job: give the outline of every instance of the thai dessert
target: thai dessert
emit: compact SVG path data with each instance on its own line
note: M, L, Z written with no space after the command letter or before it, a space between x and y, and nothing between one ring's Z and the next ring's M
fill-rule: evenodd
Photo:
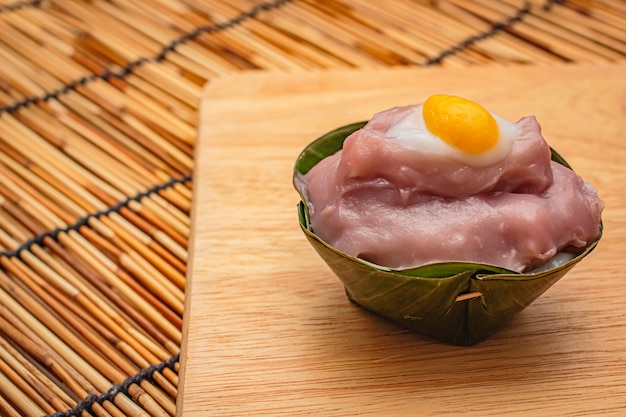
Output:
M514 123L497 116L476 103L460 97L436 94L419 104L392 108L376 114L368 121L338 127L309 144L296 160L293 180L301 198L298 208L300 226L309 242L343 284L348 298L358 305L424 335L453 344L472 345L490 336L559 280L597 247L602 233L601 215L604 205L594 188L579 177L559 154L547 144L534 117L525 117Z
M312 232L329 245L350 256L392 269L406 269L434 263L457 261L490 264L516 272L527 272L555 266L573 258L598 239L601 232L601 215L604 205L595 189L566 166L552 160L552 150L542 136L540 126L534 117L525 117L514 123L506 120L467 99L437 93L420 104L391 108L375 115L362 127L345 138L342 149L322 159L306 173L295 175L294 182L306 202Z

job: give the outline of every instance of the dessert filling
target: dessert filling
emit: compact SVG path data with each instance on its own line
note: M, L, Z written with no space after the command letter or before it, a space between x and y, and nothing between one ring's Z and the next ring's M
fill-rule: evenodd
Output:
M592 243L600 233L600 218L604 205L594 188L569 169L551 160L551 152L534 117L524 117L515 124L493 114L474 102L454 96L433 95L422 104L392 108L374 115L367 125L346 138L342 150L322 160L305 175L295 181L306 198L313 232L330 245L349 255L391 268L409 268L435 262L455 261L482 262L521 272L540 267L560 253L558 260Z

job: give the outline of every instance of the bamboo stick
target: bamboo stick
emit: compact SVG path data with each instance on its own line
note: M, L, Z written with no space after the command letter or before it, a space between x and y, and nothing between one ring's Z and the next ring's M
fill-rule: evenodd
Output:
M514 29L499 32L497 38L507 49L505 56L507 62L514 62L527 61L536 65L548 65L564 61L558 56L542 49L531 43L525 41L509 33ZM470 28L480 28L483 33L490 29L490 25L482 19L449 2L439 4L439 8L444 14L450 18L450 25L456 26L461 24ZM499 51L492 51L489 49L490 54L500 54ZM523 58L517 57L519 53ZM481 47L486 44L481 42ZM514 54L512 57L510 50ZM490 46L493 41L489 42Z
M130 253L136 251L157 266L161 266L159 271L164 273L170 280L160 280L166 287L170 287L169 282L173 282L180 289L184 288L185 279L184 276L173 269L168 267L163 263L157 260L157 255L149 247L154 245L151 239L137 229L131 226L115 213L113 213L107 218L102 218L102 221L114 231L117 238L112 239L123 252ZM117 258L123 263L123 254L118 252ZM175 294L177 289L171 288ZM127 227L122 228L120 224Z
M11 195L12 203L18 207L22 208L27 213L34 217L47 229L53 229L57 227L63 227L66 223L56 214L58 213L63 216L64 211L55 210L57 213L54 213L44 206L40 205L36 198L26 192L18 185L26 185L16 177L12 177L20 183L16 183L8 178L4 176L0 189L4 191L7 196ZM0 175L7 172L0 169Z
M89 254L83 249L91 246L78 235L73 237L72 241L65 239L62 243L70 249L76 252L82 253L82 258L92 266L108 284L117 289L123 294L125 298L138 309L143 312L146 318L155 324L167 335L174 341L180 343L182 337L179 330L166 320L151 306L141 298L122 281L108 268L102 263L100 259ZM80 242L80 247L77 247L75 241ZM61 233L60 237L65 236Z
M1 314L6 321L2 322L8 326L19 325L19 331L15 326L11 332L17 339L22 347L28 346L36 355L44 360L50 356L52 367L62 367L67 374L71 376L70 382L76 384L77 392L81 394L102 392L107 390L111 383L105 376L101 374L89 363L75 352L68 348L54 332L45 326L29 311L12 298L4 289L0 289L0 296L3 301L3 305L0 309ZM58 326L58 321L51 316L47 318L52 321L55 331L64 332L68 330ZM90 356L92 351L86 348L85 353ZM95 362L99 362L99 358L91 357ZM14 324L9 323L9 318ZM82 342L78 342L83 347Z
M72 293L74 298L79 298L74 287L70 287L67 282L63 280L45 265L29 255L28 253L25 253L21 256L25 256L28 261L32 264L37 267L37 269L50 279L51 277L54 283L64 289L65 292Z
M87 380L91 380L100 391L106 391L110 385L90 364L100 362L84 344L84 343L75 338L63 327L56 324L52 326L56 331L61 333L75 345L80 347L79 351L92 361L90 363L69 349L27 311L17 303L13 301L4 290L0 290L0 298L4 300L5 304L10 306L11 311L27 322L27 327L22 328L23 334L5 319L11 315L6 307L0 306L0 325L2 325L2 331L11 335L12 339L38 357L59 375L63 377L65 382L72 384L74 392L82 396L89 392L94 393L95 388L88 384ZM137 385L132 384L129 393L136 400L150 410L152 415L166 415L159 405ZM34 344L40 340L39 336L50 346L56 350L46 350L39 348ZM68 373L69 365L63 362L67 360L81 370L81 375L74 371L71 378ZM122 375L100 367L101 370L122 382ZM130 406L131 402L122 401L126 408L135 408ZM29 343L26 338L34 341ZM36 329L36 336L32 329ZM14 322L19 319L15 317Z
M175 220L171 219L170 224L176 225L178 230L178 231L182 231L187 234L189 230L185 227L181 226L178 225L178 221L173 221ZM150 204L152 202L149 200L144 198L144 202L148 202L153 208L155 208L160 211L161 211L157 206ZM176 216L180 219L185 217L181 213ZM171 206L169 209L170 214L171 213L177 213L176 211L172 210ZM161 201L163 200L158 200Z
M9 235L14 239L18 241L23 242L30 238L30 234L26 228L19 222L15 220L15 218L9 215L5 209L4 211L4 205L6 204L6 200L0 194L0 228L6 233L2 236ZM14 250L13 247L4 241L2 242L6 249Z
M88 84L89 88L98 88L98 95L91 95L92 98L96 99L100 102L107 102L107 106L111 112L115 114L126 113L132 113L178 136L189 143L193 143L193 129L190 125L175 117L163 107L151 100L145 100L141 102L137 102L132 96L125 94L120 90L112 88L109 84L99 79L99 82ZM82 110L76 104L68 101L67 104L78 111ZM71 98L82 104L83 99L76 96ZM86 88L78 88L77 91L86 91ZM62 98L66 100L71 96L67 95ZM147 64L141 67L150 66L155 66L152 64ZM191 104L195 104L199 98L197 98Z
M141 396L137 399L141 401L141 405L147 408L150 411L146 411L139 405L126 396L120 393L114 397L114 404L128 416L137 417L169 417L163 410L146 396Z
M41 204L46 211L50 213L64 223L72 223L78 219L78 213L72 212L68 213L67 208L50 199L45 195L39 192L27 182L10 170L4 167L4 165L0 164L0 178L5 185L12 189L16 190L19 196L27 196L32 204ZM26 170L21 169L19 166L14 168L27 177L31 177L31 174ZM37 180L34 178L28 178L32 180ZM49 190L44 186L47 191Z
M61 20L58 15L51 10L51 8L41 9L35 10L30 10L27 14L28 18L42 28L49 36L53 36L66 43L73 45L77 38L88 29L83 23L75 20L71 22Z
M38 394L51 409L49 410L42 406L44 410L49 413L53 413L56 411L64 411L71 407L68 405L74 402L65 402L61 397L54 393L52 389L33 374L8 351L0 343L0 359L5 363L34 389Z
M99 180L97 180L98 184L101 188L106 188L109 194L112 194L121 198L122 194L117 195L117 192L113 192L112 193L113 189L107 186L104 186L104 183ZM131 193L132 189L128 188L128 186L124 186L126 187L125 192L127 193ZM58 156L53 151L52 155L47 155L47 158L50 159L50 156ZM38 163L41 164L41 161L38 157ZM123 184L123 180L121 183Z
M311 3L305 0L294 4L295 8L301 8L305 14L318 16L323 20L331 16L337 21L337 26L344 30L349 31L350 35L358 39L356 42L357 47L370 51L371 54L390 65L405 64L410 63L417 64L423 62L425 58L424 54L417 53L414 49L406 47L405 42L398 42L394 39L382 35L379 31L370 29L369 25L364 25L360 22L361 18L352 13L351 9L336 10L337 6L333 4L324 5L326 4Z
M23 278L23 282L36 294L41 298L59 314L64 315L63 309L66 308L73 313L76 317L89 325L99 335L140 368L149 367L149 362L140 355L133 347L117 336L105 326L106 322L97 321L94 315L88 314L88 312L78 306L68 297L53 287L39 285L33 280ZM123 359L118 358L115 352L107 351L107 356L111 357L115 356L113 361L125 371L127 375L131 375L136 372L137 368L127 365Z
M90 28L90 34L101 43L117 53L124 60L129 61L133 59L137 56L148 56L156 51L158 46L155 42L148 39L135 30L133 26L124 25L97 9L84 4L72 2L55 5L70 15L83 21L98 24Z
M293 59L289 54L262 38L251 36L250 32L246 29L246 22L234 30L229 32L228 34L222 33L214 35L215 38L226 43L225 38L227 38L231 48L248 62L258 68L278 70L290 72L305 69L311 69L311 65L305 65L305 61L297 59Z
M331 22L311 16L304 16L304 13L294 7L283 7L280 14L270 14L264 17L269 20L277 27L285 28L288 32L294 33L306 42L316 46L328 54L336 58L346 62L349 66L361 68L380 68L384 65L376 58L369 54L365 54L356 48L349 36L338 29Z
M0 151L0 161L22 178L25 180L21 183L23 188L28 188L30 194L43 204L50 204L45 201L53 202L55 204L54 208L48 207L66 222L70 223L85 215L86 211L83 209L69 197L50 185L51 184L38 176L32 171ZM25 185L26 181L29 185ZM59 210L58 214L55 210Z
M150 238L146 238L144 241L132 240L131 245L171 280L175 283L182 289L184 286L185 279L183 275L185 270L185 265L172 255ZM79 231L89 239L93 243L97 243L98 246L107 253L118 258L120 252L118 248L122 249L125 244L120 243L116 238L115 232L111 229L106 229L111 231L111 235L102 235L102 239L88 228L80 228ZM152 235L159 232L150 225L146 225L140 218L134 219L133 224L143 226L142 230L147 230ZM117 248L115 247L112 241L117 242Z
M46 412L41 408L24 393L6 376L0 371L0 384L3 388L3 396L0 396L2 399L5 395L14 405L15 403L18 409L28 417L39 417ZM0 410L6 410L8 414L18 416L22 415L6 401L4 406L0 402Z
M174 416L176 409L174 401L166 395L159 388L144 380L138 385L134 384L130 387L129 392L133 398L154 416L161 414L165 416Z
M46 402L46 400L25 380L5 362L0 358L0 375L4 375L12 384L29 398L35 404L39 407L46 413L54 413L56 410Z
M143 78L144 80L152 82L161 89L184 103L192 106L199 102L200 96L200 91L195 83L190 82L179 76L180 74L173 65L168 65L167 61L160 64L162 65L155 65L151 63L139 67L135 72L136 75ZM187 128L188 127L174 119L170 119L170 123L179 127Z
M148 353L142 345L129 335L127 331L122 330L122 327L118 324L121 320L112 321L111 316L116 316L109 311L109 314L105 316L102 310L96 308L94 304L90 303L80 292L73 291L71 297L75 301L85 308L97 317L104 323L119 337L133 347L136 351L141 352L142 356L147 358L143 360L153 361L157 362L157 358ZM53 292L55 288L59 288L57 282L57 287L49 287L41 280L37 280L35 276L31 275L24 276L24 272L13 268L13 263L2 261L3 266L17 275L21 277L22 281L27 282L32 279L40 286L47 289L48 291ZM68 290L63 293L68 294Z
M196 117L195 105L191 106L178 100L174 100L171 96L151 83L150 83L139 77L128 77L126 80L129 86L123 91L127 95L136 103L153 103L163 108L174 116L191 126L195 125ZM207 79L212 78L205 68L194 71L188 69L189 63L181 63L181 67L193 72L202 78L201 84L206 83ZM126 124L121 126L127 127Z
M139 279L146 281L151 281L151 283L145 283L144 286L154 285L153 282L156 281L161 285L158 291L164 290L170 293L163 296L168 298L173 297L181 302L181 308L184 295L183 291L185 282L183 276L176 276L180 279L175 282L170 280L155 267L138 253L134 251L129 251L121 255L120 259L124 267ZM182 315L182 309L178 312Z
M65 281L55 274L47 273L47 269L39 263L36 263L48 278L55 277L51 281L66 294L70 294L74 300L79 302L90 311L106 323L121 337L132 346L138 349L149 362L153 363L157 361L155 357L145 351L142 346L138 345L130 335L108 319L110 317L122 326L129 328L128 325L119 315L108 309L106 304L99 301L98 297L96 296L69 275L65 273L65 278L69 278L69 281ZM90 299L99 302L100 307L109 311L105 317L103 310L97 309L95 305L82 296L82 293L89 295ZM18 274L19 272L12 269L12 264L5 258L0 260L5 267ZM47 241L48 245L57 251L57 253L61 252L56 244L52 241ZM36 246L31 248L41 256L47 258L46 253L38 250ZM33 263L33 258L27 253L24 253L25 258ZM57 262L47 259L49 265L55 266ZM151 326L145 326L145 322L140 321L145 329L150 330ZM72 284L82 287L82 291L79 292ZM117 299L109 293L109 299ZM166 342L165 338L161 336L159 340ZM158 332L154 330L151 332L159 336ZM125 309L130 312L134 313L132 309ZM152 351L156 350L152 344ZM167 357L164 353L161 358ZM83 275L87 275L83 269ZM25 280L24 275L21 279ZM121 304L118 299L118 304ZM57 265L57 271L59 270Z
M154 269L150 270L149 264L141 259L139 256L134 256L134 261L129 258L124 254L120 254L121 263L124 265L139 278L144 278L143 281L150 288L167 301L170 306L174 307L175 311L182 315L183 308L182 303L185 296L181 293L177 295L177 289L173 286L168 286L169 282L164 278L159 280L160 274ZM47 275L51 275L51 271L47 269L43 264L38 264L39 270L44 270ZM149 272L149 276L141 272L147 268ZM139 268L137 262L143 263L143 267ZM31 258L31 262L35 262L37 261ZM59 278L55 278L55 281L59 281ZM177 323L177 327L180 327L180 323ZM110 270L115 267L109 266ZM179 302L175 301L178 297ZM160 290L164 287L163 291ZM160 285L154 285L158 283ZM157 281L154 280L156 277Z
M65 145L63 151L69 155L94 154L99 156L103 154L118 162L121 166L125 167L125 172L137 181L141 183L146 188L152 183L157 182L157 178L151 172L153 168L136 155L127 150L122 146L118 144L109 136L75 115L71 114L58 119L75 132L79 134L81 139L86 139L90 142L92 146L87 146L86 140L79 140L72 142L70 150L67 149L68 144Z
M131 306L92 272L91 267L88 267L78 259L73 257L53 241L46 241L47 246L59 255L81 274L81 277L95 287L108 301L116 306L125 313L157 341L167 347L172 342L144 316L140 315L136 309ZM85 297L75 296L76 300L104 323L119 337L139 352L152 364L160 360L150 352L156 351L161 359L165 359L168 354L164 351L160 352L150 345L150 350L145 346L135 340L128 332L131 327L126 319L122 318L120 314L112 309L93 294L86 292L89 297L89 301ZM80 289L82 284L76 281L72 280ZM70 240L65 242L73 247L74 242ZM96 307L90 300L98 304L100 308ZM89 290L82 287L84 292Z
M24 228L29 230L29 232L33 230L42 230L42 226L35 220L23 211L18 209L15 205L3 198L2 205L3 209L12 216L12 218L21 224Z
M126 2L124 11L103 3L98 6L105 10L116 19L124 21L128 24L132 24L139 30L146 35L156 40L161 44L164 45L181 36L181 30L177 31L169 30L170 25L177 24L183 26L185 31L193 30L193 26L184 20L176 19L176 15L170 13L158 15L159 20L168 20L168 23L155 22L146 17L146 9L139 8L137 4ZM176 63L179 67L193 71L200 76L204 71L198 69L193 63L197 63L211 72L203 76L207 79L217 75L225 75L231 73L237 69L233 64L225 60L220 60L215 56L211 57L207 55L207 51L202 49L194 48L189 44L182 44L177 49L178 54L171 54L167 59ZM153 16L155 12L153 7L149 9ZM187 58L181 62L179 58ZM204 21L200 24L205 24L209 22Z
M18 50L20 55L24 61L30 61L46 69L47 73L46 77L46 81L49 85L67 83L82 74L82 69L78 64L63 53L63 46L60 50L56 48L38 48L38 45L30 36L20 33L30 26L22 24L18 30L6 25L0 25L0 32L5 40L10 41L11 45ZM55 64L42 66L41 63L54 63ZM32 35L32 29L30 34Z
M153 372L152 377L159 387L168 395L172 398L177 398L177 383L172 383L164 374L168 373L175 376L170 368L165 368L162 373L158 372Z
M103 336L103 333L94 331L79 317L73 313L69 303L64 304L62 301L71 301L66 299L60 298L55 299L50 291L44 291L40 286L36 286L32 280L22 280L28 287L39 299L43 301L45 306L55 312L65 322L61 324L63 329L71 329L86 339L94 349L110 360L109 365L113 370L123 371L127 377L137 372L137 368L131 365L126 359L111 348L106 342ZM16 300L29 307L29 311L35 314L43 323L50 313L42 309L42 305L18 286L12 284L5 275L0 274L0 286L7 292L12 294ZM120 377L122 374L114 374L113 377ZM99 326L98 330L108 332ZM84 346L74 349L80 351ZM60 294L55 291L57 298ZM93 365L95 362L90 360Z
M604 17L609 16L614 16L622 19L626 18L626 5L620 0L587 0L583 1L577 0L568 0L568 6L584 11L584 13L594 16L596 13L600 14Z
M128 392L131 398L152 416L158 416L169 417L167 411L163 409L162 405L169 409L172 407L170 399L166 400L164 396L161 395L159 390L151 384L146 381L143 381L143 386L149 387L151 393L155 394L157 396L158 400L140 386L136 384L131 384L129 387Z
M178 329L182 329L182 320L180 314L173 310L164 302L155 295L140 285L140 283L131 277L131 275L119 269L116 274L126 285L151 306L165 319L167 320Z
M171 205L167 204L158 194L153 194L147 197L143 197L138 201L130 201L127 207L136 212L141 212L145 209L155 214L164 221L177 232L187 238L189 237L190 231L190 218L184 213L176 209Z
M0 352L4 360L10 364L13 369L18 371L23 377L31 381L32 385L37 388L40 393L50 400L50 403L61 409L59 411L75 406L78 398L74 396L72 392L67 392L54 382L51 377L45 374L41 369L28 359L10 343L5 339L0 336Z
M139 118L132 114L122 114L121 120L142 134L157 146L161 147L169 155L177 160L189 173L193 167L193 160L188 152L183 148L179 147L172 143L167 141L165 137L160 135L152 130ZM189 140L181 139L186 143L193 143L193 139Z
M177 9L175 10L162 3L156 3L137 2L130 0L120 0L116 5L127 14L131 14L136 17L140 17L148 21L152 21L157 24L156 28L161 31L165 28L174 28L184 32L190 31L196 26L207 23L207 19L199 14L192 6L189 2L185 2L184 10ZM163 39L158 40L163 41Z
M80 260L85 262L97 272L100 274L98 278L91 274L86 276L94 276L93 284L98 285L101 278L106 278L105 282L121 291L123 297L128 299L128 302L136 308L140 307L142 312L147 313L146 318L154 320L158 323L166 323L153 312L148 305L143 303L143 299L129 287L123 279L120 281L114 272L119 272L117 265L107 258L102 256L92 245L81 236L70 230L69 234L71 240L67 239L64 235L60 235L60 241L68 248L78 255L80 255ZM124 327L129 327L128 323L119 315L113 316L118 323ZM118 305L126 311L130 315L134 315L127 305L125 300ZM141 327L148 331L153 328L145 324ZM155 335L160 335L159 331L152 333ZM118 299L115 295L110 294L114 299ZM83 268L87 268L85 264L82 264ZM165 327L169 330L169 323Z
M188 259L188 253L186 249L187 244L187 240L183 238L177 242L169 236L171 235L159 230L155 230L152 235L154 239L160 246L150 245L153 250L161 255L163 259L165 259L180 272L184 275L186 270L185 263ZM171 253L174 257L173 259L168 253ZM165 253L163 251L167 249L169 252Z
M0 414L7 417L23 417L11 404L4 396L0 396Z
M551 8L549 13L541 13L540 17L553 25L566 28L578 34L583 36L590 41L611 49L625 56L626 56L626 28L626 21L622 22L624 26L620 28L609 25L604 21L593 19L576 12L573 10L557 3Z
M107 206L87 195L92 188L96 187L103 190L114 199L120 200L124 199L124 194L110 186L100 179L94 176L71 159L63 156L52 146L25 126L18 123L16 119L4 113L0 118L0 130L7 139L13 139L6 142L10 147L19 142L30 148L29 158L42 168L62 182L72 187L75 192L89 198L96 209L103 209Z
M125 219L142 230L146 232L152 231L151 235L155 241L162 243L173 253L177 254L179 259L184 260L187 255L185 250L187 246L188 237L180 233L172 227L165 223L154 213L146 210L142 210L141 207L135 207L138 211L137 213L125 207L119 210L119 214ZM148 220L151 225L156 227L147 229L140 227L147 225L141 219ZM167 241L159 237L163 235L167 236ZM173 244L166 244L166 242L173 242ZM151 242L147 241L149 246Z
M28 36L32 38L47 49L55 49L67 56L71 55L73 52L73 48L70 42L67 41L56 36L51 36L47 29L52 26L48 24L48 28L45 28L41 25L52 20L48 19L33 19L33 15L37 16L37 13L31 13L28 17L24 14L18 13L12 13L9 19L7 15L1 16L3 23L5 22L13 26L17 29L27 32Z
M29 335L23 333L15 326L4 317L9 314L4 306L0 306L0 324L1 332L7 336L10 340L18 345L32 356L38 359L44 365L70 389L76 394L83 397L89 394L74 377L78 374L74 371L70 371L66 365L59 361L57 357L44 349L41 345L37 344L34 340L40 340L37 338L30 338Z
M539 17L533 14L527 14L524 19L524 25L517 25L515 29L521 31L544 41L549 40L552 44L554 49L561 51L567 51L568 55L577 60L591 62L602 62L607 60L620 58L620 55L608 49L599 47L574 32L548 24ZM471 2L466 2L464 7L471 7L484 13L506 15L515 9L509 5L501 3L497 0L474 0Z
M298 36L298 32L287 33L275 27L272 22L273 13L264 17L262 21L252 20L246 23L246 27L249 37L257 36L265 40L286 51L291 59L300 61L302 66L306 68L350 68L349 64L338 57L322 52L316 45L312 45L302 41Z
M49 91L62 87L62 82L53 78L49 73L37 69L37 66L30 65L27 59L19 54L14 48L20 49L29 47L24 43L24 39L18 32L6 25L0 25L0 39L5 43L0 43L0 56L11 66L18 71L6 71L6 66L4 71L12 80L17 81L16 86L18 88L27 95L41 94L47 90ZM10 42L12 47L8 46L7 42Z
M108 226L118 234L123 241L143 255L148 259L155 258L154 252L148 248L156 246L154 241L140 230L132 225L127 223L125 219L129 218L135 221L135 224L139 223L129 211L121 209L120 213L124 216L123 218L117 213L111 213L109 216L110 221L104 220ZM184 277L170 268L163 266L162 270L175 282L180 284L184 283ZM161 230L170 230L159 222L157 217L151 217L149 213L142 211L145 217L149 218L159 225ZM182 236L174 231L169 234L171 236L179 237L178 242L186 244L186 236Z
M150 164L153 168L153 174L163 182L170 178L185 175L189 173L189 168L172 156L158 144L152 141L141 133L122 121L118 118L108 113L102 113L98 119L94 117L89 121L104 130L117 140L118 143L130 152L141 157L145 164ZM126 92L129 96L133 96L135 90L130 87ZM130 77L134 80L140 80L136 77ZM176 112L166 107L170 111L175 114Z
M173 387L178 387L179 381L178 373L180 369L179 368L178 361L173 368L173 369L166 368L162 371L162 375L171 383Z
M354 13L364 22L376 28L394 41L403 43L419 52L423 57L420 62L424 62L430 57L436 56L442 49L446 49L455 43L467 36L469 29L462 28L462 24L453 21L454 25L447 21L445 15L441 13L433 13L433 18L426 18L426 12L432 12L431 8L412 3L405 6L399 2L395 7L396 10L390 10L383 5L364 1L356 1L352 5L355 9ZM458 54L446 58L446 64L458 67L467 66L477 61L466 55ZM439 30L433 30L432 25L436 25Z

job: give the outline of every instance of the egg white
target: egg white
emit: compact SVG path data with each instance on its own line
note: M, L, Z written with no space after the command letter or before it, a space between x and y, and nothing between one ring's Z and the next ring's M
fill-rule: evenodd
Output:
M423 117L423 105L419 105L386 132L386 137L399 143L402 147L422 153L452 158L469 166L476 167L486 167L502 161L510 153L514 140L519 136L519 127L515 124L490 112L496 121L499 133L497 142L492 148L477 154L469 153L448 144L429 131Z

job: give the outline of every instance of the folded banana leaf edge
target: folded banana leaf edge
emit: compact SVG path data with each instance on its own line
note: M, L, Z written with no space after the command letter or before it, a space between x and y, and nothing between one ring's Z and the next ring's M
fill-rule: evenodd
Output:
M296 184L301 199L298 208L300 226L309 242L343 284L348 298L358 305L413 330L417 333L444 342L458 345L469 346L484 340L501 328L513 317L529 305L561 278L579 262L596 248L602 233L602 229L597 239L569 262L545 271L533 273L520 273L484 263L454 262L435 263L409 269L393 269L371 263L348 255L332 247L317 236L311 228L305 197ZM294 185L297 177L305 174L321 160L340 150L346 137L368 123L363 121L338 128L322 136L307 146L298 157L294 169ZM570 165L552 148L552 160L571 169Z

